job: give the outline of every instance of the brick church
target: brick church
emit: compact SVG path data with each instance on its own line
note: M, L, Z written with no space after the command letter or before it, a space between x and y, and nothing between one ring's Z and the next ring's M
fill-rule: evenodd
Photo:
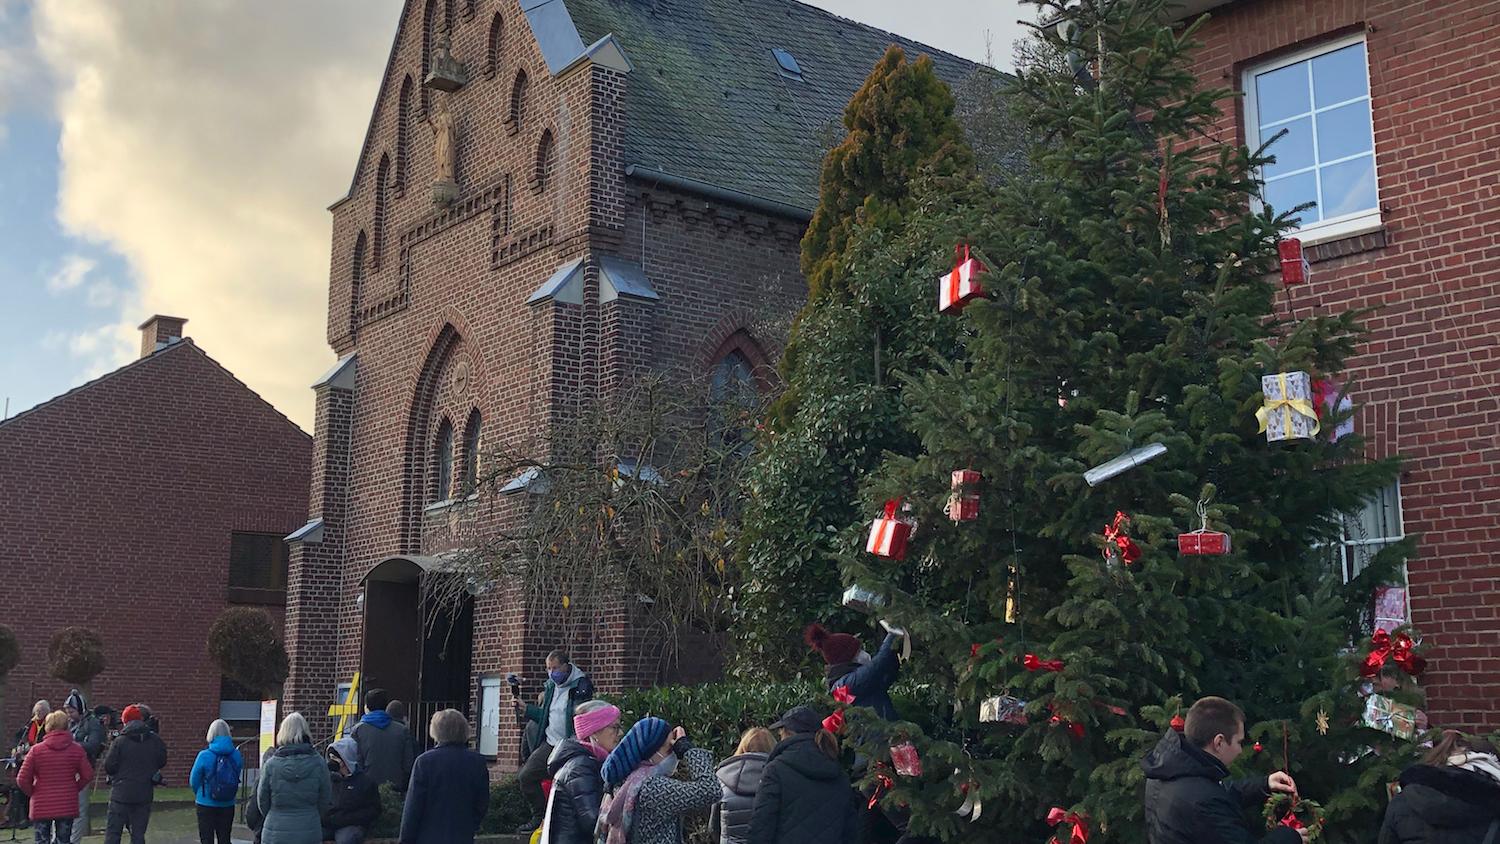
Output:
M514 589L501 584L437 624L423 611L422 580L454 546L448 520L466 505L459 490L474 471L482 444L519 443L558 424L565 403L581 394L599 394L645 370L757 369L773 363L785 338L759 325L788 322L806 296L798 264L799 240L816 202L820 159L837 137L843 107L891 42L931 56L940 75L955 85L977 70L967 61L789 0L412 0L405 4L349 194L334 204L327 338L340 360L316 385L316 430L308 523L292 535L286 634L293 665L282 708L320 716L360 671L364 688L381 687L414 706L414 726L434 709L453 706L475 717L481 752L509 762L515 744L511 717L500 718L503 677L509 671L536 678L546 651L559 644L544 617L529 615ZM605 691L670 679L640 658L623 608L603 609L593 633L572 654ZM502 501L492 525L514 517Z

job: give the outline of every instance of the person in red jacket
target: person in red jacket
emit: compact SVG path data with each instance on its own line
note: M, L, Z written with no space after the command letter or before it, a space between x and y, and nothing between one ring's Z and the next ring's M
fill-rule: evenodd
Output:
M74 740L69 730L66 712L58 711L48 715L45 722L46 733L42 741L28 753L17 777L17 785L30 799L30 816L33 822L36 844L69 844L74 820L78 817L79 794L92 780L94 772L84 748Z

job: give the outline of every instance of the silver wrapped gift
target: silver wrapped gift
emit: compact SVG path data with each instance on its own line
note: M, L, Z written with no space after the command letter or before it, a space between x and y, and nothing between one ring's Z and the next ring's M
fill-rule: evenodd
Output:
M844 607L864 612L872 612L877 608L882 607L887 603L884 596L873 592L856 584L849 587L844 591L842 601Z

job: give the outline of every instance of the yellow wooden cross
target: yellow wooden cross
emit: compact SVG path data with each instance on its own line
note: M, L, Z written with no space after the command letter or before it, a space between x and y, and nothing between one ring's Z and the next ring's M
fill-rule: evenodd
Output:
M337 728L334 734L335 738L342 737L350 715L356 716L360 715L358 701L360 681L360 674L357 670L353 676L349 690L343 703L330 706L327 715L332 716L340 716Z

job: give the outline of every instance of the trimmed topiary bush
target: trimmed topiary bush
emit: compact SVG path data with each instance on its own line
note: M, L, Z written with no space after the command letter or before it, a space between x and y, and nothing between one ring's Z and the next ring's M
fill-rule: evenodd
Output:
M48 650L49 673L56 678L86 689L93 679L106 670L107 662L104 643L101 636L90 628L75 626L61 629L50 640Z
M274 694L289 674L288 657L272 618L264 611L249 607L230 607L219 616L210 628L207 641L209 655L222 673L235 681L264 695Z

